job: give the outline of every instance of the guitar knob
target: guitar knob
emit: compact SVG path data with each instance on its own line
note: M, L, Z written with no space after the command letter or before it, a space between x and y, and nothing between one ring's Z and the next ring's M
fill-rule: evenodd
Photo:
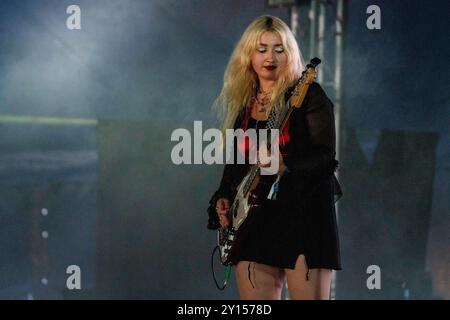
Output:
M253 191L251 191L249 196L248 201L249 205L255 205L257 202L257 198L258 198L255 192Z

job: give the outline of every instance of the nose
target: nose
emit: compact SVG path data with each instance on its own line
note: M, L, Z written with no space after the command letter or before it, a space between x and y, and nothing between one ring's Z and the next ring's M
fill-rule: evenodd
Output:
M267 50L266 61L269 62L273 62L275 58L275 55L273 50Z

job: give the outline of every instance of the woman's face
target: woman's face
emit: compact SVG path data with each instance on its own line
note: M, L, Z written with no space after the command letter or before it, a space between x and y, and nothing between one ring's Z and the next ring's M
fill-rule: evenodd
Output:
M255 51L252 55L251 59L252 67L260 79L269 80L277 80L279 75L285 67L287 62L287 57L281 40L277 33L269 32L264 32L261 36Z

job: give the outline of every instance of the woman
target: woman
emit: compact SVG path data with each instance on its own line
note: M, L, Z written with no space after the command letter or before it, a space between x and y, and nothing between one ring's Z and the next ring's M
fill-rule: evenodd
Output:
M279 139L281 155L279 169L279 189L275 200L269 199L264 200L258 212L241 230L243 236L236 261L236 275L241 299L279 299L286 279L291 299L329 299L332 271L341 269L338 237L334 204L342 195L339 184L334 174L338 163L335 159L335 133L333 105L319 85L312 82L301 108L293 111ZM284 105L305 68L303 60L294 36L286 24L278 18L271 16L262 16L253 21L247 28L233 52L225 73L223 88L215 103L223 115L223 130L230 128L263 129L272 108L278 112ZM226 163L219 189L210 200L208 228L214 230L229 224L226 214L236 192L236 188L248 171L250 165ZM254 141L246 144L234 146L236 151L245 153ZM261 183L271 184L274 180L273 176L261 176Z

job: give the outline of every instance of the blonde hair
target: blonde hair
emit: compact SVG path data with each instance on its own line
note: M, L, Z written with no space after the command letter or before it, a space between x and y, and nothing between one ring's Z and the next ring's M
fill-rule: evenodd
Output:
M235 48L231 56L225 71L223 86L219 95L214 102L213 109L217 109L221 125L222 133L227 129L232 128L241 110L250 104L255 89L258 85L258 77L251 64L251 57L256 49L261 36L265 32L272 32L276 34L280 37L287 59L286 67L279 76L272 92L271 100L273 103L273 108L279 109L284 106L284 94L287 88L293 84L300 76L305 67L304 61L296 40L293 34L289 28L281 19L268 15L257 17L248 27L247 27Z

